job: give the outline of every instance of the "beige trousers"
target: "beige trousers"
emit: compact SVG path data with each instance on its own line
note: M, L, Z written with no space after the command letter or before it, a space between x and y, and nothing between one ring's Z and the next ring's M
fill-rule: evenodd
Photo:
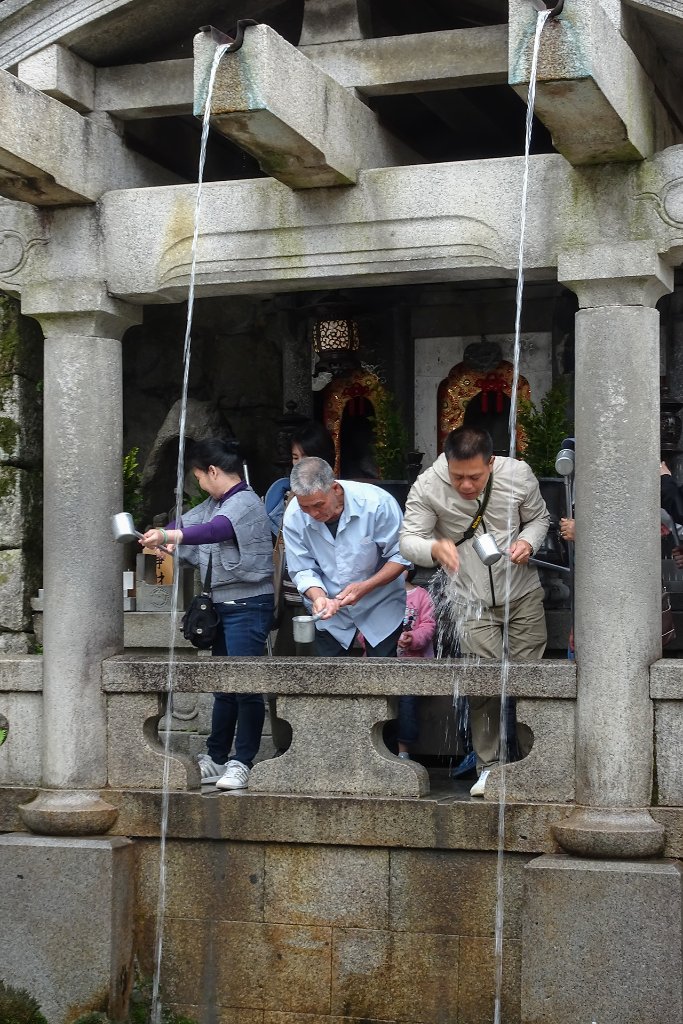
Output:
M547 637L543 604L543 589L539 588L510 604L509 635L509 655L512 662L540 660L544 653ZM469 697L470 721L473 747L477 756L478 770L489 768L499 760L500 732L500 696L488 697ZM501 661L503 648L503 630L505 607L487 609L481 619L466 621L461 638L461 649L464 654ZM525 756L531 747L521 729L517 738L521 756Z

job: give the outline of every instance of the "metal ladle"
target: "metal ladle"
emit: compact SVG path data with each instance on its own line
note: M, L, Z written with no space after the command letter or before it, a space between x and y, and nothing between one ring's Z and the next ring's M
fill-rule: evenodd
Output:
M143 534L136 529L134 523L131 513L122 512L113 515L111 520L113 537L116 542L123 544L134 542L142 539ZM160 545L159 550L171 555L172 553L167 547Z
M499 548L494 536L488 532L475 537L473 543L473 547L477 555L485 566L489 566L494 564L500 560L508 552L502 552ZM534 557L529 557L528 564L538 567L565 573L571 573L568 567L554 564Z

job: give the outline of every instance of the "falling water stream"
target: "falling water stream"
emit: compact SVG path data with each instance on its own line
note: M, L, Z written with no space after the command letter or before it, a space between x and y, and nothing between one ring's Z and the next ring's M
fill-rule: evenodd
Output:
M170 727L175 667L175 640L177 628L179 573L176 569L173 580L166 693L166 728L164 732L164 753L159 860L159 876L151 1015L151 1024L161 1024L162 1008L160 981L164 933L166 896L166 843L169 817ZM187 315L183 354L183 376L180 411L175 520L179 521L182 515L184 484L185 431L195 291L195 278L204 168L209 127L212 95L219 62L228 47L227 43L216 48L209 78L203 118L194 221ZM509 595L511 564L508 560L504 635L501 671L501 710L500 725L501 765L498 830L498 850L496 884L495 959L495 1001L494 1024L501 1024L501 1004L503 961L503 925L504 921L503 860L505 821L505 764L507 744L507 723L504 709L509 671ZM524 278L523 265L530 145L535 93L537 63L542 29L549 15L549 10L538 13L528 94L517 284L513 375L510 414L510 455L514 458L516 451L517 388L519 378L521 313ZM508 511L508 532L512 531L512 489Z
M173 704L173 690L175 667L175 645L177 625L179 581L180 574L176 555L173 579L166 695L166 727L164 733L164 756L162 786L162 803L160 829L159 874L151 1013L151 1024L161 1024L162 1004L160 993L160 980L163 949L166 896L166 842L168 825L170 794L169 790L171 719ZM194 307L196 266L204 168L209 130L212 94L219 63L229 44L225 43L216 49L209 77L202 128L197 187L194 212L194 226L186 324L183 353L183 373L179 427L179 446L177 467L175 521L180 522L183 509L186 411L191 353L191 337Z
M506 703L510 663L509 658L509 639L510 593L512 562L506 559L506 588L501 669L500 736L501 768L499 786L498 841L496 878L495 959L495 991L494 1024L501 1024L501 1011L503 968L504 885L504 856L506 789L507 733ZM550 14L550 10L538 11L534 41L527 100L524 163L521 199L520 230L518 254L513 369L509 423L510 448L508 453L513 460L516 456L518 387L521 347L520 342L522 305L524 281L524 254L531 137L535 99L537 68L542 30ZM507 535L512 536L514 482L513 478L508 499L508 512Z

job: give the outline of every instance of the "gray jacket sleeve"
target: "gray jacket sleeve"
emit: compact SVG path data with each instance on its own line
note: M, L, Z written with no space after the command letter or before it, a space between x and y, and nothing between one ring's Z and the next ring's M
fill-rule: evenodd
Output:
M541 495L538 481L529 467L522 462L527 478L524 497L519 507L520 521L523 525L517 538L527 541L531 544L534 554L538 551L548 531L550 523L550 516L545 503Z
M428 497L424 492L419 478L412 486L407 499L403 522L400 533L400 553L415 564L428 567L432 567L436 564L432 558L431 551L432 544L436 538L434 534L434 529L437 519L436 513L429 502Z

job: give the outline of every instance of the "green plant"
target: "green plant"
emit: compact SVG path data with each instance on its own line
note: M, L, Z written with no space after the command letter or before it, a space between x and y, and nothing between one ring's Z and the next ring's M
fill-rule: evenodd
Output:
M108 1016L102 1012L92 1011L78 1017L72 1024L110 1024L110 1020Z
M38 1002L26 991L13 988L0 980L0 1024L47 1024L46 1019L41 1012Z
M559 381L544 395L538 407L528 400L520 400L519 407L518 422L526 436L526 447L521 457L527 462L537 477L556 476L555 460L563 439L573 432L567 413L567 389L564 381Z
M209 496L206 492L202 490L197 482L191 492L185 492L186 497L184 504L187 508L192 509L206 500Z
M123 489L123 510L131 514L135 522L142 512L143 500L141 485L141 473L138 460L139 448L134 446L123 458L122 463Z
M374 416L370 418L374 429L374 455L380 479L387 480L403 479L405 475L405 457L409 444L409 438L399 406L394 395L387 391L374 400Z

